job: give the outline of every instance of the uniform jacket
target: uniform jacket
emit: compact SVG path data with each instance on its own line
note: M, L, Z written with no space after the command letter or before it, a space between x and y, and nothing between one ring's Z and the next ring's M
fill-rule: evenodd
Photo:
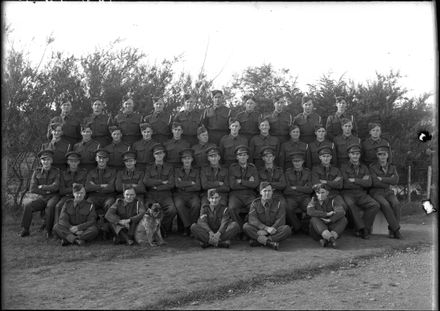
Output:
M139 170L135 168L135 169L130 171L125 168L123 169L118 171L116 175L115 186L116 192L121 193L123 193L124 185L132 184L136 184L136 186L134 187L136 194L141 194L146 193L146 190L143 182L144 172Z
M351 120L353 125L352 133L355 135L357 134L357 125L355 121L354 116L346 112L343 114L338 114L337 112L333 115L329 115L326 122L326 126L327 136L330 140L334 140L335 137L342 134L342 130L341 119L345 118Z
M318 149L324 146L328 146L332 151L332 155L331 164L336 165L336 154L335 150L334 143L333 143L326 139L324 141L320 142L315 139L315 140L308 144L308 146L306 156L307 157L306 162L306 166L310 169L311 169L315 166L321 164L318 153Z
M146 122L150 124L153 130L153 135L158 134L158 135L171 136L171 133L170 126L172 118L171 114L163 111L159 112L154 111L153 113L144 117L143 122Z
M288 137L289 135L289 130L290 126L292 123L293 119L291 114L285 111L279 113L274 110L271 114L268 115L269 119L270 129L270 134L274 136L284 136Z
M217 170L210 166L206 166L201 169L201 185L202 189L206 191L212 188L216 188L218 192L229 192L230 188L229 187L229 178L228 169L220 166ZM219 184L220 181L224 183L221 187Z
M109 160L107 164L108 166L117 167L122 167L124 166L122 158L122 154L130 149L129 145L122 141L118 142L120 143L115 143L113 142L108 145L104 148L109 154Z
M285 177L283 171L280 167L275 166L270 170L265 167L261 167L258 172L260 181L261 182L265 181L270 182L272 187L275 191L275 193L282 193L286 186L286 182Z
M113 121L113 124L117 125L121 130L123 137L126 136L132 136L141 137L141 134L139 125L142 121L142 117L140 113L136 112L132 112L128 113L120 112L115 117Z
M388 163L387 168L382 168L377 161L369 165L369 170L371 174L372 182L372 187L369 192L372 193L380 191L387 192L391 193L390 185L397 185L399 180L399 176L395 165ZM382 181L379 180L378 177L382 177Z
M154 157L152 152L152 148L157 142L152 139L148 140L142 139L134 143L131 150L136 152L136 162L140 164L150 164L154 161Z
M144 184L149 191L169 191L174 188L175 183L174 176L174 170L172 165L168 163L164 162L161 166L161 168L154 163L147 166L143 180ZM168 184L162 184L162 181L168 181Z
M362 141L362 145L361 146L362 148L361 159L364 164L368 166L373 163L377 161L376 148L377 147L383 145L390 147L390 144L386 139L380 138L378 140L374 140L370 137ZM390 151L388 161L391 162L391 153Z
M285 221L286 215L285 209L278 199L273 198L266 203L266 208L263 204L261 198L257 198L251 203L249 213L249 224L250 224L256 227L260 230L264 230L265 226L272 227L277 229L281 226L285 225Z
M180 167L175 169L175 187L177 188L178 192L197 192L201 190L200 179L200 170L197 168L191 167L190 171L187 173L183 167ZM193 185L192 182L196 182Z
M236 119L238 119L240 123L240 133L244 135L254 136L259 134L259 122L261 117L261 113L258 112L254 110L254 111L249 112L247 111L243 111L237 114Z
M340 205L332 198L328 198L321 203L317 199L314 195L310 201L307 206L307 214L312 217L325 218L329 218L333 223L345 216L345 211L342 205ZM329 217L325 214L332 211L336 213Z
M52 141L45 143L42 144L41 150L45 150L49 149L53 151L54 152L53 159L53 165L66 165L67 161L65 156L67 152L71 151L72 145L66 140L62 138L56 142Z
M343 187L343 180L341 171L336 167L331 165L327 168L320 164L321 165L314 166L312 170L312 185L319 184L321 180L326 180L328 185L331 189L329 194L337 194ZM337 177L341 177L338 181L334 181Z
M336 162L338 167L341 167L341 165L347 163L349 160L348 152L347 151L347 147L352 144L359 144L360 146L361 141L359 140L361 139L356 136L352 135L348 136L341 135L334 137L334 143L336 154Z
M294 141L291 139L287 140L289 141L284 142L281 146L279 154L279 165L285 169L292 166L292 162L289 157L289 154L293 152L298 152L300 151L306 154L308 149L308 145L305 143L301 141Z
M31 178L30 185L30 192L32 193L44 195L54 194L59 191L60 170L58 168L52 167L47 171L40 167L40 168L35 169ZM38 189L38 185L42 185L42 189Z
M182 124L183 134L183 135L192 136L197 136L197 130L201 123L202 117L202 112L201 112L197 110L188 111L184 110L177 113L174 118L174 121Z
M264 147L268 146L273 148L275 151L275 161L278 162L278 157L280 149L280 145L279 140L277 137L269 135L265 136L264 136L260 134L251 138L249 145L250 153L249 162L253 162L256 160L261 160L261 151Z
M212 143L210 143L209 142L203 145L199 143L191 147L194 152L194 160L193 165L198 167L201 168L207 165L209 165L209 162L207 158L206 150L211 147L216 145Z
M111 115L106 115L108 114L103 113L96 115L92 113L92 114L84 118L83 123L86 124L91 124L90 126L92 130L92 138L101 137L105 137L109 138L110 141L111 139L108 128L111 123L112 123L112 119ZM103 147L105 146L100 146Z
M73 172L68 168L66 171L61 171L60 174L60 183L59 192L61 196L65 196L67 195L72 197L73 196L72 187L73 183L78 183L84 185L85 185L87 177L87 170L82 168L78 168L77 171Z
M106 211L105 217L109 222L115 226L116 235L120 230L125 228L117 223L121 220L130 219L130 227L136 226L145 214L146 210L144 206L141 202L136 199L130 203L126 203L123 198L118 198L114 204Z
M114 193L115 189L116 170L112 168L106 167L105 169L101 169L95 168L88 173L85 187L87 192L92 193L98 193L103 194ZM102 184L108 184L106 187L102 188L99 185Z
M229 129L229 118L231 113L230 109L223 105L216 108L212 107L205 109L204 114L203 112L202 122L209 131L223 131L227 132Z
M77 226L78 230L83 231L92 226L96 223L97 215L93 204L85 200L81 200L75 207L73 199L68 199L64 204L60 214L59 220L59 224L67 228L71 228L73 226Z
M245 137L239 134L235 137L230 134L229 134L222 137L219 143L219 147L222 160L232 162L236 161L235 148L240 145L244 145L248 146L248 139Z
M213 209L215 210L211 210L209 204L202 206L200 212L200 216L197 222L199 225L209 232L211 231L215 233L219 231L221 235L226 231L227 227L232 221L228 210L226 206L220 205L220 204Z
M56 116L51 119L49 123L47 134L47 139L52 139L51 128L51 124L58 123L62 124L62 129L63 133L62 137L66 138L70 141L78 141L81 139L80 128L80 122L76 117L71 114L67 115L62 115Z
M100 146L100 144L96 141L92 139L91 141L85 142L82 141L77 143L73 146L73 151L80 153L81 157L81 164L96 164L95 155L96 150L100 147L104 147L105 146Z
M258 186L260 182L259 181L258 173L257 169L255 165L251 163L247 163L246 168L243 169L238 163L232 163L229 168L229 183L231 190L249 190L254 191ZM255 181L248 181L252 175ZM237 183L237 179L241 179L241 184Z
M308 144L314 140L315 138L315 126L319 124L321 124L321 118L317 113L313 112L306 116L307 115L303 112L301 113L300 113L294 118L293 123L299 126L301 135L300 136L300 140Z
M296 171L293 167L286 170L285 174L286 182L286 187L283 194L290 196L303 196L308 195L312 193L311 180L311 171L305 167L300 171ZM297 186L296 191L291 188L292 186Z
M369 170L364 164L360 163L358 167L358 171L356 173L355 166L350 162L341 166L341 171L343 178L343 183L344 181L343 188L345 190L357 190L364 191L372 185L372 181ZM355 182L350 182L348 179L351 178L355 178ZM363 179L364 176L368 176L368 179Z
M175 165L177 164L181 164L180 151L184 150L182 149L190 148L190 145L186 140L182 139L177 140L173 139L171 139L164 143L164 146L166 150L166 161Z

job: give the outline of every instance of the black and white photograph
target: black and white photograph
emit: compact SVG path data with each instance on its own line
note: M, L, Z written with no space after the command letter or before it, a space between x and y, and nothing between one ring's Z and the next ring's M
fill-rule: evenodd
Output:
M35 2L3 1L2 6L2 170L1 309L264 310L438 310L438 25L435 1L391 2L380 1L358 2L169 2L157 1Z

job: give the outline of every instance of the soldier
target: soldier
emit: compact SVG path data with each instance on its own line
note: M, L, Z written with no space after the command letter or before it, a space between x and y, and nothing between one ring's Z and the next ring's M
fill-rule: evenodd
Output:
M220 195L216 189L209 189L208 194L209 204L205 204L201 207L200 216L197 221L198 222L191 225L191 231L195 238L200 241L200 247L205 248L212 246L222 248L230 248L230 240L236 236L240 232L240 228L238 224L232 220L227 208L226 205L222 204Z
M82 141L77 143L73 147L73 151L79 153L81 157L80 167L85 169L88 171L92 169L96 166L95 156L95 152L99 149L100 145L97 141L92 139L92 133L91 123L81 124L81 129Z
M197 134L198 142L197 144L192 146L192 150L194 151L194 166L197 167L201 168L207 165L209 165L209 160L208 162L206 151L210 148L216 145L214 144L209 142L209 135L207 130L202 124L197 130Z
M353 115L349 114L346 110L347 110L347 103L345 99L341 96L335 97L337 110L335 114L328 116L326 123L327 136L329 140L334 141L335 137L342 134L342 128L343 124L341 123L342 119L347 119L351 121L353 129L353 134L356 135L357 133L357 126Z
M197 130L201 123L202 115L200 111L195 109L195 105L197 100L195 95L185 94L184 97L184 104L183 111L178 112L175 116L173 121L176 122L181 123L183 132L182 139L183 139L190 143L191 146L197 144L198 140L197 139Z
M183 235L188 237L190 234L190 228L192 224L196 223L200 213L200 192L201 188L200 183L200 170L191 166L194 158L192 149L188 148L180 152L181 159L183 166L175 169L175 184L176 190L173 195L175 205L178 215L182 221L184 230Z
M54 209L59 199L59 185L60 173L59 169L52 167L53 155L54 154L52 150L43 150L38 153L42 167L35 169L31 178L30 187L29 191L32 193L39 194L37 198L28 202L24 206L24 210L21 223L23 229L20 235L22 238L31 235L29 230L32 220L32 212L44 210L45 214L45 225L47 232L47 238L51 238L54 218Z
M288 238L291 234L291 230L289 226L285 225L286 217L284 206L281 205L279 200L272 197L273 191L271 184L268 182L261 182L259 187L261 196L253 201L250 208L248 222L243 225L243 230L250 238L250 246L257 246L264 245L278 251L279 246L279 242Z
M279 163L281 167L285 170L292 167L292 162L289 157L289 154L292 154L294 152L302 152L306 154L308 149L308 145L300 140L300 130L298 125L291 125L289 132L291 138L287 141L282 144L281 146L279 155L280 159Z
M114 244L119 244L121 240L130 246L134 244L134 235L139 222L145 214L146 210L142 202L136 198L136 192L134 188L130 187L124 190L124 198L118 198L114 204L108 209L105 215L106 220L110 223L111 227L115 234L113 240Z
M190 148L190 144L186 140L182 139L183 130L181 124L177 122L172 122L172 128L173 138L165 142L164 145L166 151L167 157L167 162L172 165L176 168L181 166L181 162L179 153L185 149Z
M81 159L81 156L78 152L72 151L66 154L67 164L68 162L68 168L64 171L60 171L60 175L59 192L61 198L55 207L54 214L54 222L55 226L58 223L61 210L67 200L73 198L72 185L75 183L83 185L86 183L87 174L87 170L83 168L79 168L80 163Z
M240 145L248 145L248 140L243 136L239 134L240 127L240 123L237 119L229 118L229 124L230 134L222 137L219 144L220 153L224 163L226 167L229 167L231 164L236 162L236 158L235 151L236 147Z
M315 140L308 144L307 153L306 166L310 169L317 165L320 165L321 162L319 156L318 151L321 147L325 146L330 148L332 152L332 164L335 165L336 154L334 147L334 143L333 143L326 139L326 130L324 126L320 124L315 126L315 134L316 136Z
M331 197L329 197L329 193L330 187L326 184L318 184L313 187L315 194L310 202L307 206L307 213L311 218L309 231L311 236L316 240L320 241L321 246L325 247L328 245L332 247L336 247L336 241L343 233L347 224L347 220L345 216L345 210L340 204Z
M220 161L220 150L215 145L207 149L207 157L209 162L209 166L204 166L201 170L201 186L204 191L201 202L202 202L202 206L210 204L207 197L207 191L210 189L216 189L220 196L220 204L226 206L228 203L229 183L229 179L228 168L221 166Z
M321 123L321 118L314 110L313 102L311 97L307 96L302 96L302 102L303 112L298 114L294 119L292 123L299 126L301 134L301 141L306 142L304 143L310 144L315 138L315 126Z
M50 120L47 132L47 139L51 140L53 134L52 132L53 128L52 126L54 123L61 124L62 128L62 132L61 134L63 139L68 142L72 146L80 140L80 121L71 113L72 109L72 105L70 101L66 99L61 105L61 111L60 115L55 117Z
M152 138L157 142L164 142L170 139L171 135L170 127L171 123L172 117L170 113L164 111L165 104L164 99L156 96L153 100L153 104L154 110L151 114L144 117L143 122L150 124L153 130L153 134Z
M278 138L281 145L288 140L290 129L292 122L292 115L285 110L286 104L287 104L287 100L285 96L277 96L274 101L274 110L269 116L270 134Z
M62 128L62 124L58 123L51 123L51 133L52 137L51 141L47 143L43 143L40 151L49 149L53 151L53 161L52 166L57 168L61 170L66 170L66 161L65 154L70 151L72 145L67 140L62 137L63 133Z
M368 126L370 136L362 141L362 157L363 163L367 166L377 161L376 151L377 147L385 145L390 148L390 144L387 139L381 138L381 125L378 123L369 123ZM391 162L391 151L389 155Z
M135 142L141 139L140 127L139 126L142 121L142 117L140 113L134 111L134 103L132 99L127 99L129 100L124 101L122 105L122 111L117 114L114 119L113 123L121 129L122 137L123 142L130 146Z
M307 205L311 198L312 189L311 184L311 173L309 169L303 167L305 155L303 152L294 152L290 154L293 167L287 169L285 174L286 182L286 186L284 193L287 202L286 217L287 224L291 226L293 232L297 232L301 229L306 232L308 231L309 223L309 218L306 213L307 211ZM301 216L298 218L297 214Z
M112 140L109 134L108 128L111 124L112 120L111 115L107 115L104 111L104 104L99 100L95 100L92 105L92 114L83 119L83 124L90 124L90 128L92 132L92 139L98 142L101 147L104 147L111 143Z
M115 189L118 195L118 197L122 197L125 189L129 188L133 188L137 193L136 199L141 202L144 202L144 194L147 192L143 183L144 171L137 169L136 153L133 151L127 151L122 154L122 157L124 162L125 168L118 171L116 175L115 185Z
M156 202L159 203L163 211L164 216L161 229L163 238L165 238L172 228L172 222L176 214L176 210L172 196L171 190L174 188L174 170L171 164L164 162L165 152L165 146L158 144L153 147L153 155L155 159L155 162L147 166L143 181L147 189L146 202L146 206L150 206L151 204Z
M240 123L241 127L240 130L240 134L245 137L249 141L254 136L259 134L259 122L262 116L256 109L256 102L254 97L250 96L244 96L243 100L245 104L245 109L247 110L241 112L237 114L236 118Z
M136 153L136 165L139 170L145 171L146 166L154 161L152 150L153 146L158 143L152 139L153 129L151 125L147 123L141 123L140 128L142 135L142 139L134 143L131 149Z
M219 146L220 140L223 136L227 135L228 129L228 121L231 115L231 110L224 105L223 91L219 90L214 90L211 92L213 100L213 107L207 108L204 112L202 119L204 126L208 129L211 142Z
M368 168L359 162L361 149L360 144L352 144L347 147L347 151L350 159L348 163L342 165L341 170L344 184L343 188L342 195L348 207L356 229L359 236L364 239L369 239L369 235L374 221L375 216L381 206L370 196L368 195L366 190L371 186L372 182ZM360 210L361 208L364 212L363 217L361 217Z
M341 119L342 129L342 134L335 137L334 139L334 143L336 154L336 164L340 169L343 164L348 163L349 157L347 154L347 147L353 144L360 144L360 139L352 134L352 129L353 125L351 120L347 119Z
M53 227L56 234L61 240L61 246L66 246L70 244L76 244L80 246L84 245L88 241L95 239L98 234L98 229L96 225L96 213L93 204L84 200L86 193L86 191L83 184L73 183L72 188L73 198L69 198L63 205L60 216L59 222Z
M259 123L260 134L252 138L249 145L250 153L250 159L249 161L255 164L258 169L264 166L264 162L261 158L261 150L265 147L271 147L275 152L275 157L278 157L280 149L280 144L278 138L269 134L270 127L268 118L262 118Z
M258 187L259 183L258 171L254 164L248 163L249 155L249 147L242 145L237 147L235 151L237 160L237 162L230 165L229 170L229 181L230 189L228 206L232 219L237 222L240 226L241 229L244 222L240 215L244 214L246 218L249 211L249 207L252 201L256 198L255 191L256 187ZM245 236L242 233L241 238L245 240Z
M122 140L122 132L120 128L116 126L110 126L109 128L112 138L112 142L103 149L107 151L109 157L108 166L117 170L119 170L124 167L122 158L122 154L127 151L130 150L130 146Z
M400 204L394 192L390 189L390 185L397 185L399 178L396 167L389 160L390 148L387 144L376 147L377 156L378 160L370 165L369 168L371 173L373 186L370 188L369 193L380 205L380 207L388 223L389 237L398 239L402 238L400 231Z

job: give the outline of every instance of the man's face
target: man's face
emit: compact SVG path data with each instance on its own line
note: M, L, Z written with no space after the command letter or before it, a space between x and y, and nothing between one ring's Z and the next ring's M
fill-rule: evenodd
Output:
M304 161L303 159L299 159L297 158L292 160L293 166L295 169L299 169L302 168Z
M213 102L215 107L217 107L221 105L223 101L223 95L220 93L216 93L213 97Z
M116 130L112 132L111 135L114 142L120 142L122 137L122 134L120 130Z
M92 130L90 128L86 128L82 130L81 133L83 140L88 141L91 139L92 135Z
M319 155L319 159L320 159L322 164L325 166L331 165L330 164L332 157L332 155L328 154L321 154L323 155Z
M253 111L255 108L256 104L252 99L248 99L245 104L246 110L249 111Z
M190 97L189 99L184 102L184 109L187 110L193 110L195 106L196 102L196 99L194 97Z
M62 113L66 114L70 113L72 109L72 105L71 105L70 101L69 101L62 103L61 108Z
M271 199L273 194L273 190L271 186L270 185L260 190L260 194L263 200L269 200Z
M97 155L95 159L97 163L99 169L100 168L105 168L107 165L107 163L109 159L106 157L101 156Z
M192 156L184 156L186 157L182 157L181 161L182 161L184 167L191 167L191 165L193 161L193 160Z
M239 164L244 164L242 165L246 164L249 157L249 155L245 152L240 152L242 153L238 153L236 156L237 159Z
M203 132L198 135L198 139L201 144L205 144L207 143L209 139L209 135L208 132Z
M345 100L342 100L338 102L337 101L336 106L338 111L342 113L346 111L347 107L347 104Z
M306 114L310 114L313 110L313 104L312 100L310 100L306 102L303 105L303 109Z
M123 109L125 113L128 113L133 112L134 108L134 103L131 101L125 101L123 104Z
M350 161L354 164L358 164L359 162L360 157L361 153L358 151L351 151L353 152L349 152L349 157Z
M173 138L177 140L178 139L180 139L183 132L182 128L181 126L177 126L177 127L172 128Z
M388 153L383 151L377 153L377 157L379 161L379 162L383 163L387 162L388 158Z
M273 154L271 153L266 153L262 158L264 161L266 165L272 165L274 161L275 158Z
M70 169L73 170L77 170L78 167L80 163L80 160L76 158L71 158L67 160L67 164L68 164Z
M125 167L129 170L131 170L135 168L136 160L131 158L129 159L124 160Z
M324 128L319 128L319 129L315 131L316 138L319 140L323 140L325 139L326 131Z
M346 123L342 126L342 130L344 135L347 136L351 135L352 127L352 122L348 122Z
M83 200L84 200L86 193L86 191L84 187L82 188L81 189L81 190L75 192L75 190L73 193L74 201L79 202Z
M298 140L300 136L300 130L299 128L295 128L291 130L290 133L291 138L295 140Z
M208 155L208 161L209 161L211 165L216 166L219 164L220 159L220 155L216 153L214 154L212 154Z
M164 107L164 102L161 100L154 102L153 107L154 105L154 110L157 112L163 111Z
M152 136L153 132L154 131L150 128L149 127L145 128L145 129L141 131L142 136L144 140L150 140Z
M62 126L58 126L56 127L52 130L52 134L53 138L57 139L61 137L63 135Z
M220 196L217 192L216 194L208 198L209 202L211 206L215 206L219 205L221 197Z
M328 192L329 193L326 189L322 189L323 188L319 189L319 190L315 192L318 200L320 201L324 201L328 196Z
M155 159L155 161L161 162L163 161L165 156L165 152L163 151L156 151L153 155Z
M136 193L135 193L134 189L128 189L124 191L124 199L126 203L130 203L133 202L136 197Z
M45 158L41 158L40 161L42 165L43 169L50 169L51 165L53 161L54 160L50 157L43 157Z
M284 98L279 99L278 101L274 103L275 110L278 112L281 112L283 110L287 103L286 98L282 97Z
M103 110L104 107L102 103L100 102L94 102L92 106L92 109L95 114L101 114Z
M374 127L374 128L369 131L371 132L369 132L372 138L375 139L379 138L381 134L381 128L378 126Z
M238 134L241 127L239 122L238 121L231 123L229 126L230 132L231 130L231 135L235 135L234 136Z
M268 135L269 134L270 126L268 121L266 120L262 122L259 125L260 134L264 135Z

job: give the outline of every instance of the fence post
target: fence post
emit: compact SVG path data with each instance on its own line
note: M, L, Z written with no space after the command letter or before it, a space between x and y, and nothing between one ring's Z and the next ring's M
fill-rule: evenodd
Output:
M432 166L428 166L428 170L427 183L427 199L430 199L431 186L432 172Z
M411 181L411 167L409 164L408 168L408 172L407 189L407 202L410 203L411 201L411 193L410 189Z

